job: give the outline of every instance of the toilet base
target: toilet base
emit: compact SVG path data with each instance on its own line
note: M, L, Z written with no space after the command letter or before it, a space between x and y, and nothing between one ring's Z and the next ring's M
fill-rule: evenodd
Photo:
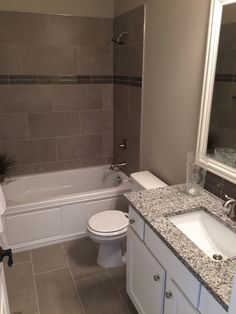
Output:
M113 244L115 243L109 244L105 243L107 244L100 243L99 248L99 250L97 260L98 265L103 266L101 267L111 268L118 267L122 265L123 265L122 252L122 250L121 243Z

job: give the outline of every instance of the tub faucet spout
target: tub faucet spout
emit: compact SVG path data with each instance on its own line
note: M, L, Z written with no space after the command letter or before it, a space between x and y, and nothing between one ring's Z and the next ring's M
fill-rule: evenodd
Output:
M119 163L113 164L113 162L110 166L110 170L120 170L120 168L126 166L127 164L128 163L124 161Z

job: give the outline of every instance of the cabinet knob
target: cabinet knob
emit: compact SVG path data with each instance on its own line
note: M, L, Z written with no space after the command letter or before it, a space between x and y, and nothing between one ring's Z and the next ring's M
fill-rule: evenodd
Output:
M130 224L134 224L135 222L135 220L133 219L131 219L129 220Z
M156 281L160 280L160 276L158 275L154 275L153 279L154 277L154 281Z
M172 293L170 292L166 292L166 294L165 294L167 299L170 299L172 297Z

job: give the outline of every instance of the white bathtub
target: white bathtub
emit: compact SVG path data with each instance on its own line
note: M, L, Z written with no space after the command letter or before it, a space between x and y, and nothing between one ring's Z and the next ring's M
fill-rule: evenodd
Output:
M7 244L17 251L63 241L69 239L86 236L86 225L89 218L94 214L104 210L114 209L127 210L127 205L123 197L124 193L131 190L131 183L128 177L121 172L117 171L112 171L106 166L99 166L86 168L35 175L31 175L12 178L3 185L3 189L7 202L7 208L3 218L5 227L5 232Z

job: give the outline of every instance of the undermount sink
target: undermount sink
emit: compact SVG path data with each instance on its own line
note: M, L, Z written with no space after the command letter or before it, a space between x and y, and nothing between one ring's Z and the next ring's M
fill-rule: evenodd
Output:
M200 211L192 212L169 217L167 218L179 229L207 255L214 260L221 260L230 258L236 256L236 234L216 219L204 211L202 210Z

